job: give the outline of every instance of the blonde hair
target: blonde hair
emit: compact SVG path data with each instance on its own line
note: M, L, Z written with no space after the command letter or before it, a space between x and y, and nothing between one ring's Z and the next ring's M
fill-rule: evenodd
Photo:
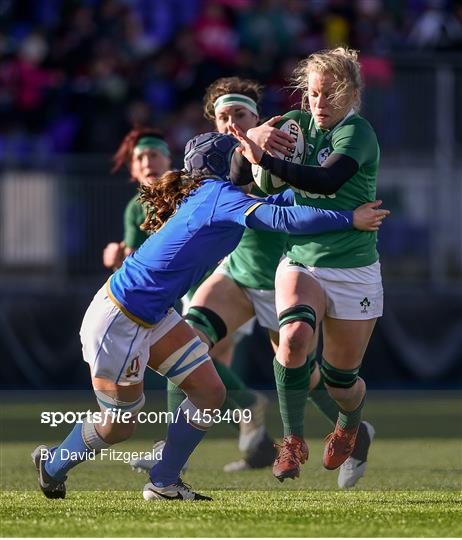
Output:
M335 108L340 108L345 99L351 97L352 101L352 107L357 111L359 110L361 101L361 93L363 86L360 64L358 60L358 51L343 47L336 47L338 48L324 50L314 53L299 63L294 72L293 82L292 86L302 92L302 108L309 109L307 102L309 89L308 84L308 77L310 72L328 73L332 75L334 79L333 87L334 91L332 98L332 103ZM353 94L356 90L357 98L353 100Z

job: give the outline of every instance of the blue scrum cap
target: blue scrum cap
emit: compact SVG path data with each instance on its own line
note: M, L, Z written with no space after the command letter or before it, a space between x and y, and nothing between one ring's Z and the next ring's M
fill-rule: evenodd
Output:
M199 135L188 141L185 148L184 166L187 172L193 176L212 174L229 180L230 168L231 161L235 148L240 144L233 136L216 132L211 132Z

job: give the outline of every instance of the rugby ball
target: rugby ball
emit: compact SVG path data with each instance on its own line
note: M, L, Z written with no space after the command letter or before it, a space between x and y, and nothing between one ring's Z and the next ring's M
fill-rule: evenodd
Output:
M301 126L292 118L282 120L274 125L276 127L288 134L295 140L295 145L290 154L286 156L279 152L275 152L276 157L294 163L302 163L305 155L305 141ZM279 193L288 188L288 184L258 165L252 165L252 172L253 178L258 187L265 193L270 194L274 194Z

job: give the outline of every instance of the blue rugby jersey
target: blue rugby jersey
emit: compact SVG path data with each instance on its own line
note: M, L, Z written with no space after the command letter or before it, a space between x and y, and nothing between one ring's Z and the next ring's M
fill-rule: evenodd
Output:
M265 199L257 199L244 194L241 190L230 183L207 178L178 208L176 212L159 231L149 237L133 254L126 258L121 268L111 276L108 285L109 296L126 315L143 326L152 326L162 319L170 307L190 289L192 285L200 280L204 274L237 247L246 227L262 228L295 234L352 228L352 212L315 211L302 207L282 208L268 202L286 206L292 202L291 196L283 194ZM305 216L311 216L309 223Z

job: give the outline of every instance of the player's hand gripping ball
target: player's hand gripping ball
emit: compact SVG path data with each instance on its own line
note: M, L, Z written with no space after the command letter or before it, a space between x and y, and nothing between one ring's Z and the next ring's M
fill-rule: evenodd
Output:
M275 152L276 157L290 162L299 164L303 162L305 155L305 139L300 125L293 119L284 119L273 126L290 135L295 141L295 146L290 150L290 154L286 156L279 152ZM268 194L274 194L279 193L287 189L288 185L278 177L272 174L258 165L252 165L252 172L253 178L258 187L264 192Z

